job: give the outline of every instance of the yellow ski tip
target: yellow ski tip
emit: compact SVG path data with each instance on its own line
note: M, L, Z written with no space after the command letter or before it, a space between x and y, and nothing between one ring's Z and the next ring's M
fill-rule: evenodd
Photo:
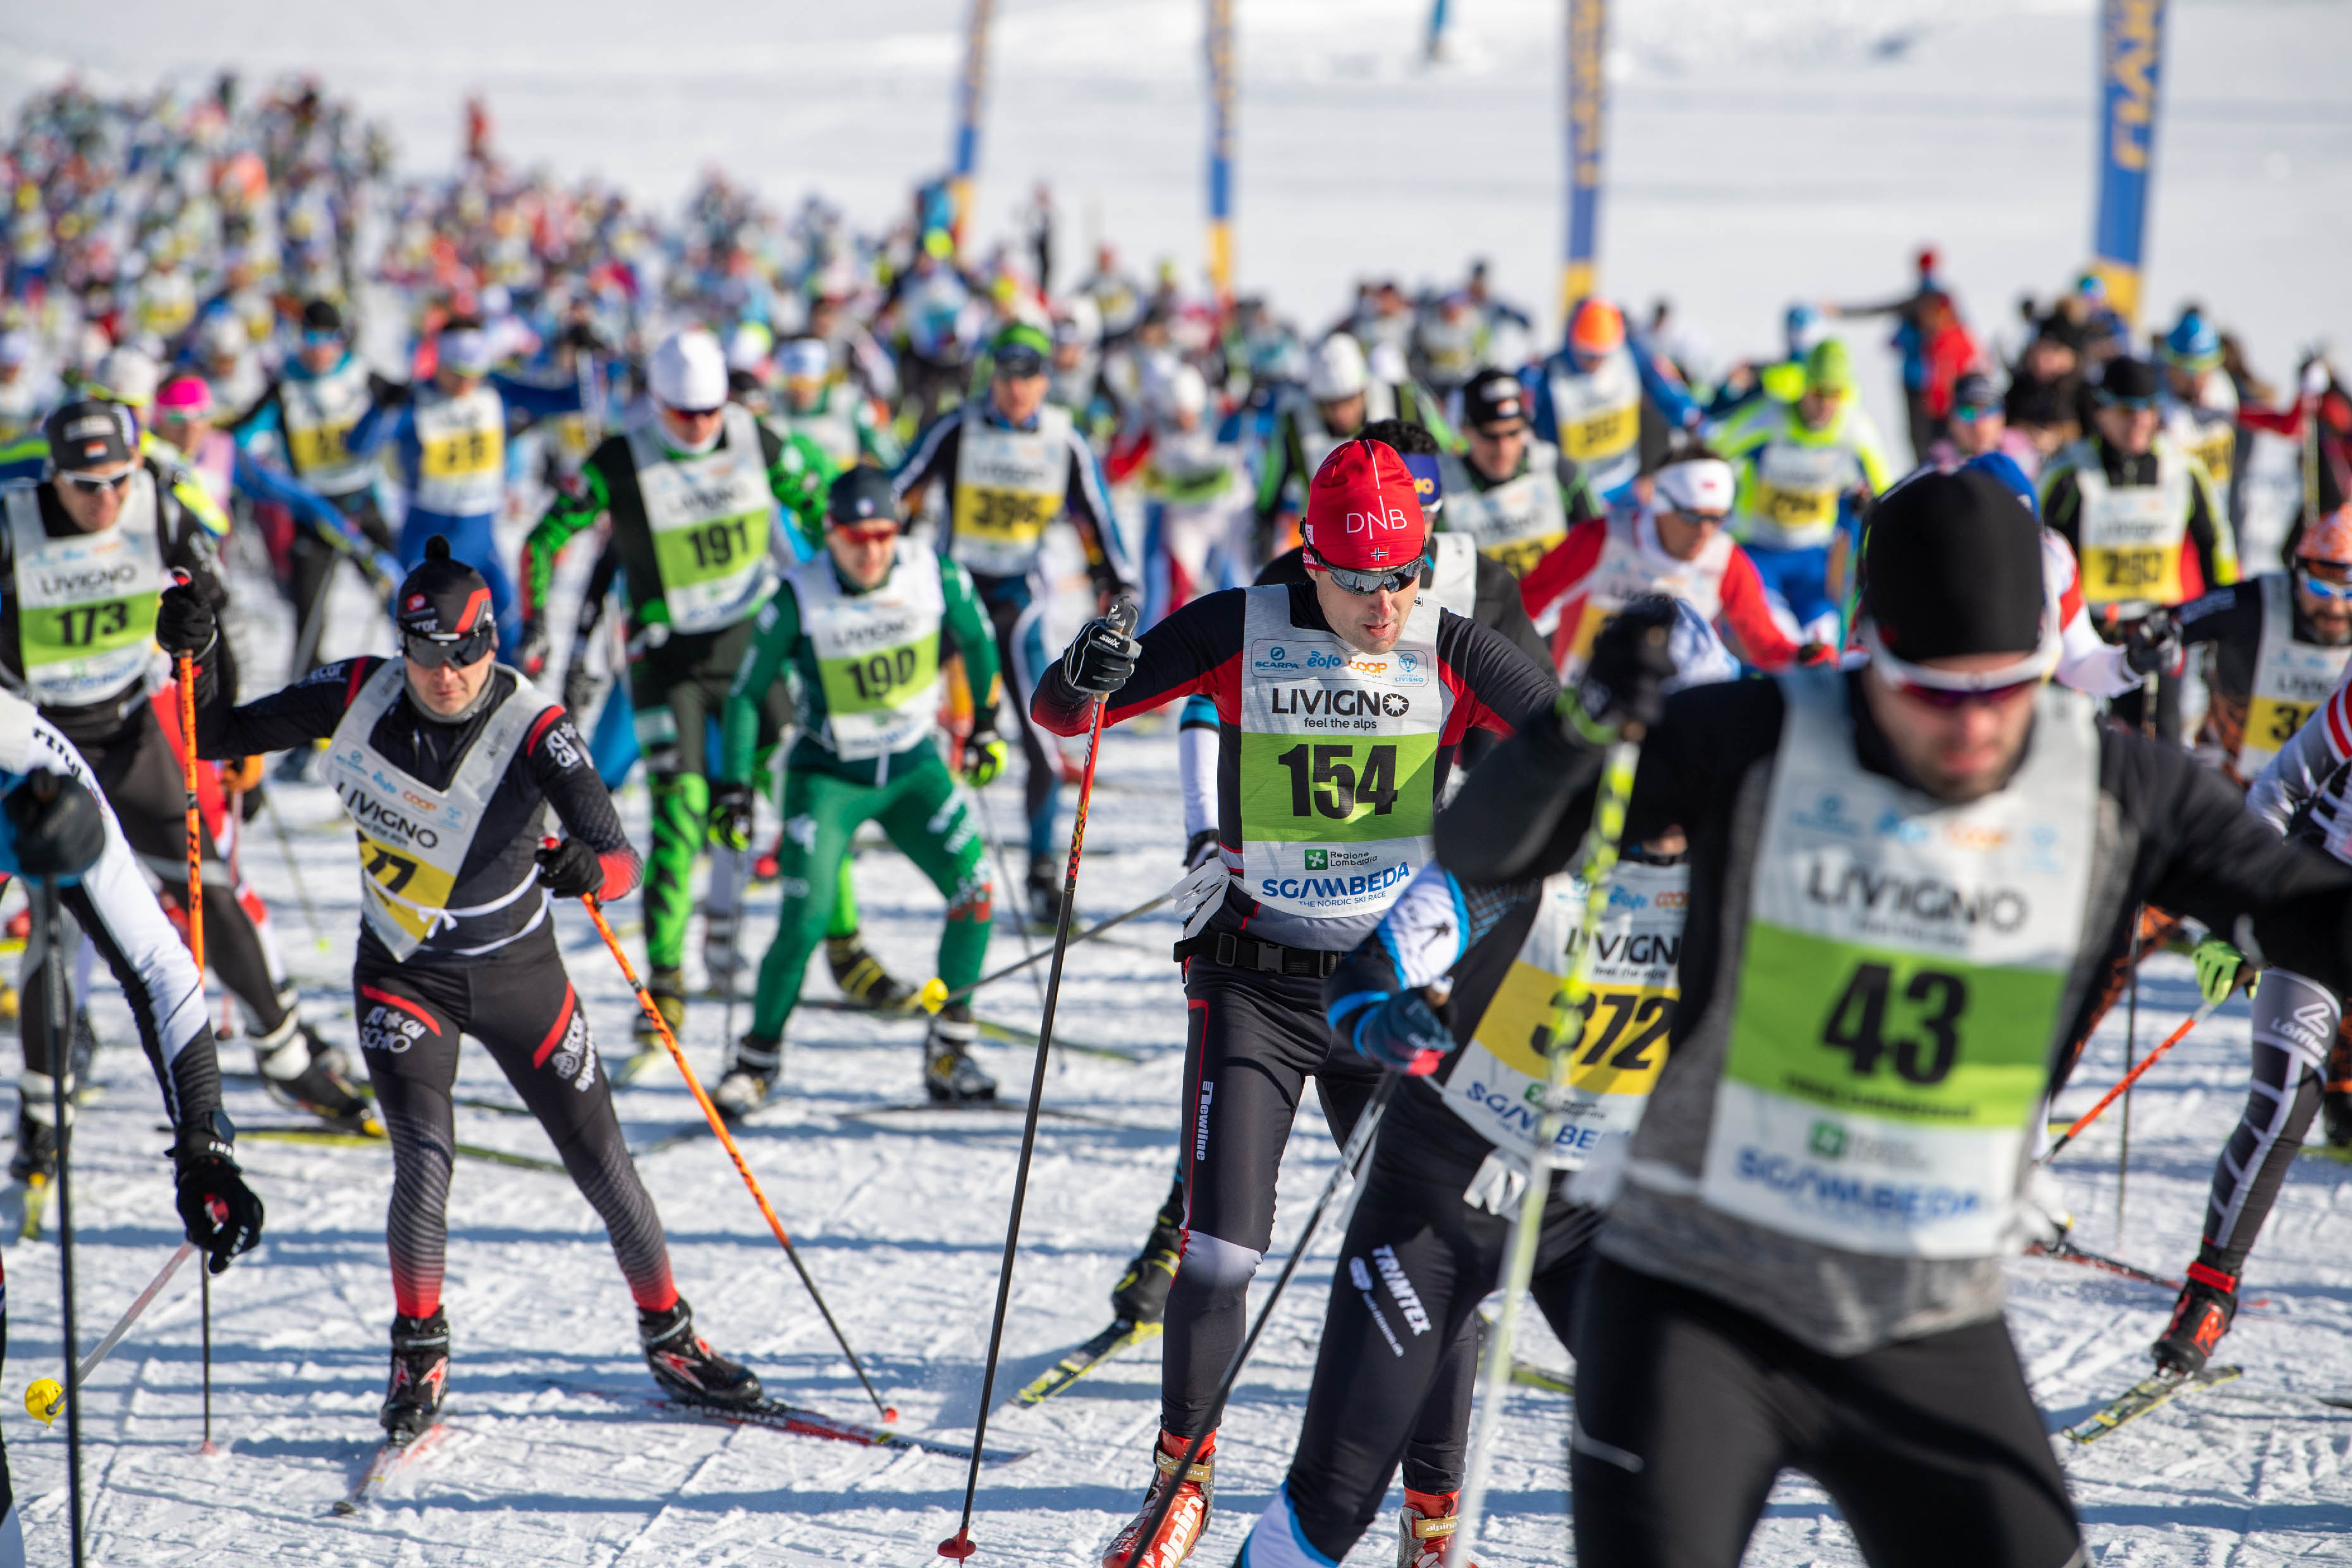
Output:
M935 976L925 982L919 993L918 999L920 1005L928 1013L938 1014L949 998L949 989L942 978Z
M41 1379L34 1382L26 1391L25 1406L28 1413L47 1426L53 1422L64 1401L64 1390L55 1379Z

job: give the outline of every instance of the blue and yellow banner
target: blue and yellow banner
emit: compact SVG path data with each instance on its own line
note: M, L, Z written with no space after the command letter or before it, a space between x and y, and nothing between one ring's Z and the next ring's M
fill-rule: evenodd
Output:
M971 184L977 169L980 128L984 100L988 35L995 0L971 0L968 20L966 54L959 88L952 169L950 184L954 210L953 235L961 251L966 218L970 209Z
M1564 321L1577 302L1595 292L1598 220L1605 142L1605 82L1602 75L1607 0L1567 0L1568 20L1565 107L1567 128L1568 207L1565 261L1562 286L1562 318Z
M2110 305L2129 323L2137 319L2158 112L2158 91L2167 0L2102 0L2100 121L2098 141L2098 203L2093 246L2093 269L2105 280Z
M1210 88L1210 126L1207 176L1208 222L1208 274L1219 300L1230 301L1234 292L1232 231L1233 166L1236 89L1233 33L1233 0L1207 0L1205 42Z

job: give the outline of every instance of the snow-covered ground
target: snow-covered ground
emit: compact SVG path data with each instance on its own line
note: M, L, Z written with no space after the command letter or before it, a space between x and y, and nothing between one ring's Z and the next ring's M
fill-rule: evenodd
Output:
M451 1201L456 1438L402 1479L381 1513L326 1519L370 1455L391 1302L381 1237L388 1156L249 1142L242 1153L271 1210L268 1240L215 1286L215 1458L200 1458L199 1329L193 1277L178 1281L88 1391L94 1562L131 1563L926 1563L954 1525L964 1474L957 1461L679 1422L562 1386L646 1390L625 1296L592 1215L560 1177L464 1163ZM1636 304L1666 291L1730 353L1765 347L1789 299L1894 292L1916 241L1936 238L1981 328L2079 263L2089 225L2092 21L2087 0L1623 0L1619 11L1604 279ZM17 8L0 55L0 107L69 67L125 85L236 62L251 76L306 67L392 121L418 169L454 152L458 93L486 88L514 157L607 176L664 202L716 163L785 201L814 185L873 222L943 156L961 0L783 6L710 0L686 16L614 4L361 7L124 0L98 13ZM1414 65L1420 0L1252 0L1242 6L1242 276L1310 321L1336 310L1358 274L1444 279L1483 252L1510 292L1549 309L1558 216L1556 3L1462 0L1455 60L1433 73ZM744 1147L856 1345L913 1428L969 1431L1020 1129L1014 1116L856 1116L918 1094L916 1027L810 1010L795 1025L785 1093L747 1132ZM2251 1310L2229 1342L2247 1376L2066 1460L2099 1563L2248 1565L2352 1556L2352 1415L2312 1396L2352 1392L2352 1217L2336 1200L2344 1167L2310 1159L2297 1163L2250 1272ZM2342 259L2352 234L2352 108L2339 84L2352 8L2279 0L2177 3L2148 294L2158 313L2193 294L2242 331L2272 375L2313 335L2352 328ZM1063 202L1066 255L1101 232L1139 259L1199 255L1198 9L1169 0L1003 0L978 214L984 233L1043 175ZM1068 1037L1140 1048L1140 1066L1076 1055L1051 1069L1046 1103L1102 1120L1049 1119L1042 1131L1000 1395L1105 1321L1105 1293L1163 1194L1173 1152L1182 1015L1163 920L1074 954L1062 1022ZM986 1562L1080 1564L1135 1504L1157 1406L1154 1353L1142 1350L1038 1410L1001 1415L991 1439L1034 1454L983 1474L975 1529ZM648 1158L680 1282L715 1341L750 1356L781 1394L855 1418L861 1396L729 1165L706 1139ZM2135 1098L2129 1196L2118 1235L2115 1118L2064 1163L2084 1242L2169 1272L2192 1253L2207 1173L2242 1099L2246 1022L2235 1006L2183 1046ZM81 1339L87 1345L163 1261L176 1238L152 1087L115 1003L77 1159ZM2010 1321L2054 1431L2135 1377L2168 1303L2163 1291L2059 1265L2019 1261ZM1328 1274L1328 1237L1295 1285L1233 1404L1205 1563L1224 1563L1281 1475L1302 1409ZM249 858L314 1014L347 1031L355 879L323 790L279 793L329 945L311 947L275 844L257 835ZM1172 745L1164 732L1108 742L1081 904L1107 913L1159 893L1176 873ZM13 1353L0 1405L35 1563L62 1562L63 1440L16 1413L23 1384L58 1364L55 1248L12 1246ZM1565 1561L1562 1401L1516 1391L1486 1563ZM939 903L901 858L874 852L857 871L871 938L900 974L927 973ZM1748 1561L1774 1568L1855 1563L1853 1542L1819 1490L1792 1479L1777 1490ZM592 930L567 915L567 961L608 1047L625 1050L631 1003ZM1278 1252L1332 1169L1331 1143L1310 1106L1286 1168ZM631 1139L646 1144L696 1120L684 1087L656 1075L619 1100ZM2143 989L2142 1048L2189 1005L2187 966L2158 960ZM2103 1031L2061 1110L2074 1110L2121 1070L2122 1016ZM461 1137L544 1153L529 1121L466 1110ZM707 1074L718 1060L720 1007L696 1005L688 1049ZM1034 1021L1037 994L1017 979L992 994L994 1016ZM1010 1094L1026 1079L1026 1053L982 1047ZM231 1110L256 1125L288 1118L242 1085ZM475 1055L462 1092L510 1093ZM996 823L1018 822L1017 788L992 791ZM1391 1538L1376 1531L1351 1561L1387 1562ZM1890 416L1884 364L1869 389Z
M202 1457L198 1303L192 1273L154 1307L85 1394L93 1563L140 1564L885 1563L917 1568L953 1530L965 1474L961 1462L664 1417L647 1409L630 1307L596 1220L562 1177L460 1161L451 1203L452 1439L398 1477L381 1509L344 1521L326 1516L373 1454L391 1301L382 1229L391 1162L377 1149L308 1149L248 1138L240 1153L270 1213L265 1245L215 1286L215 1457ZM919 1096L917 1026L809 1009L793 1022L783 1092L743 1133L742 1146L852 1341L910 1430L969 1436L1021 1123L1010 1113L893 1114ZM2247 1565L2340 1557L2352 1529L2352 1415L2313 1396L2352 1393L2352 1205L2339 1202L2344 1166L2298 1161L2249 1276L2250 1309L2228 1345L2247 1375L2086 1450L2058 1442L2100 1563ZM1154 914L1072 955L1059 1026L1066 1038L1139 1052L1140 1064L1069 1054L1048 1071L1043 1122L998 1388L1001 1400L1108 1320L1106 1293L1163 1194L1173 1157L1183 1022L1167 919ZM647 1156L642 1170L669 1227L677 1278L713 1341L751 1359L777 1394L851 1419L872 1413L720 1150L701 1137ZM1135 1506L1157 1414L1156 1352L1143 1348L1036 1410L1000 1409L990 1441L1031 1456L982 1472L975 1529L986 1562L1081 1565ZM2129 1188L2119 1234L2114 1115L2062 1165L2084 1243L2169 1273L2192 1255L2207 1173L2242 1100L2247 1020L2236 1005L2176 1051L2134 1097ZM153 1089L119 1000L109 999L76 1163L81 1343L100 1333L177 1241ZM2053 1434L2138 1376L2168 1293L2069 1266L2020 1259L2009 1318ZM1199 1562L1225 1563L1286 1468L1312 1367L1337 1229L1310 1254L1236 1394L1222 1440L1217 1511ZM338 810L323 788L277 790L327 941L311 943L277 845L257 834L245 865L267 893L310 1015L348 1040L356 883ZM1112 733L1102 763L1080 902L1090 918L1141 903L1174 879L1180 846L1172 740L1167 731ZM59 1364L56 1248L10 1245L13 1331L0 1415L37 1563L63 1563L64 1437L17 1415L23 1386ZM1565 1562L1564 1399L1515 1389L1485 1553L1489 1567ZM895 853L868 850L856 869L869 939L898 974L929 973L940 904ZM1858 1563L1849 1534L1819 1489L1790 1477L1777 1489L1748 1561L1774 1568ZM565 958L611 1061L625 1054L633 1003L591 926L563 911ZM1284 1174L1276 1256L1285 1254L1336 1155L1311 1101L1300 1116ZM624 1128L640 1148L698 1121L686 1089L665 1068L618 1093ZM2187 963L2158 959L2141 990L2141 1050L2194 1003ZM2121 1071L2126 1022L2121 1010L2098 1037L2060 1111L2075 1112ZM529 1119L461 1109L462 1140L542 1156L547 1145ZM685 1042L699 1070L716 1074L723 1006L696 1002ZM1017 978L987 994L988 1016L1034 1025L1039 993ZM229 1089L231 1114L250 1126L289 1122L247 1079ZM1013 1098L1026 1083L1028 1052L984 1045L979 1055ZM491 1064L467 1056L459 1092L514 1103ZM1349 1559L1360 1566L1392 1560L1386 1522ZM1566 1354L1535 1320L1529 1355L1563 1367ZM1020 819L1010 781L990 792L996 824ZM754 943L771 928L774 894L754 899ZM1020 956L1019 935L1000 930L991 963ZM644 791L632 786L624 806L642 835ZM285 627L257 616L257 641L280 644ZM635 903L618 911L635 954Z

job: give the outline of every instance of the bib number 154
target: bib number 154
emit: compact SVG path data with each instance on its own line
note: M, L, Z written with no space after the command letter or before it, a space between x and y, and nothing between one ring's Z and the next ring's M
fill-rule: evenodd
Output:
M1369 745L1360 774L1354 763L1356 745L1344 743L1301 744L1277 756L1275 761L1291 773L1292 816L1300 819L1318 814L1332 819L1348 819L1360 805L1370 806L1373 815L1391 814L1400 793L1396 785L1397 747L1392 743Z

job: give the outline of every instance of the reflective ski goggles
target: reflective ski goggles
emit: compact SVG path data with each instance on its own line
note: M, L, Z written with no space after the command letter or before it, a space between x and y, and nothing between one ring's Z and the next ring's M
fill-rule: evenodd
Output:
M2297 585L2315 597L2334 602L2352 601L2352 582L2319 575L2321 569L2352 575L2352 570L2337 563L2298 561L2296 564Z
M120 489L128 485L137 471L135 466L110 475L95 475L68 471L60 473L58 477L60 481L89 493L101 494Z
M1309 547L1305 553L1341 588L1353 595L1370 596L1383 591L1392 594L1401 593L1407 585L1418 582L1424 571L1425 558L1418 556L1396 569L1384 573L1377 573L1334 565Z
M403 635L404 653L408 661L425 668L436 668L447 665L469 667L487 656L495 647L497 633L495 624L487 620L470 632L455 637L409 632Z
M1045 375L1046 367L1045 358L1034 349L1024 345L1013 345L994 352L992 374L997 379L1018 380Z
M2053 649L2045 647L2011 664L1986 670L1958 671L1907 662L1886 651L1873 627L1864 627L1863 640L1869 652L1872 669L1886 685L1905 696L1936 710L1951 710L1973 704L2000 705L2044 683L2053 668Z
M827 527L830 532L853 543L865 544L879 544L893 542L899 536L901 530L896 522L885 521L869 521L852 525L835 521L828 522Z

